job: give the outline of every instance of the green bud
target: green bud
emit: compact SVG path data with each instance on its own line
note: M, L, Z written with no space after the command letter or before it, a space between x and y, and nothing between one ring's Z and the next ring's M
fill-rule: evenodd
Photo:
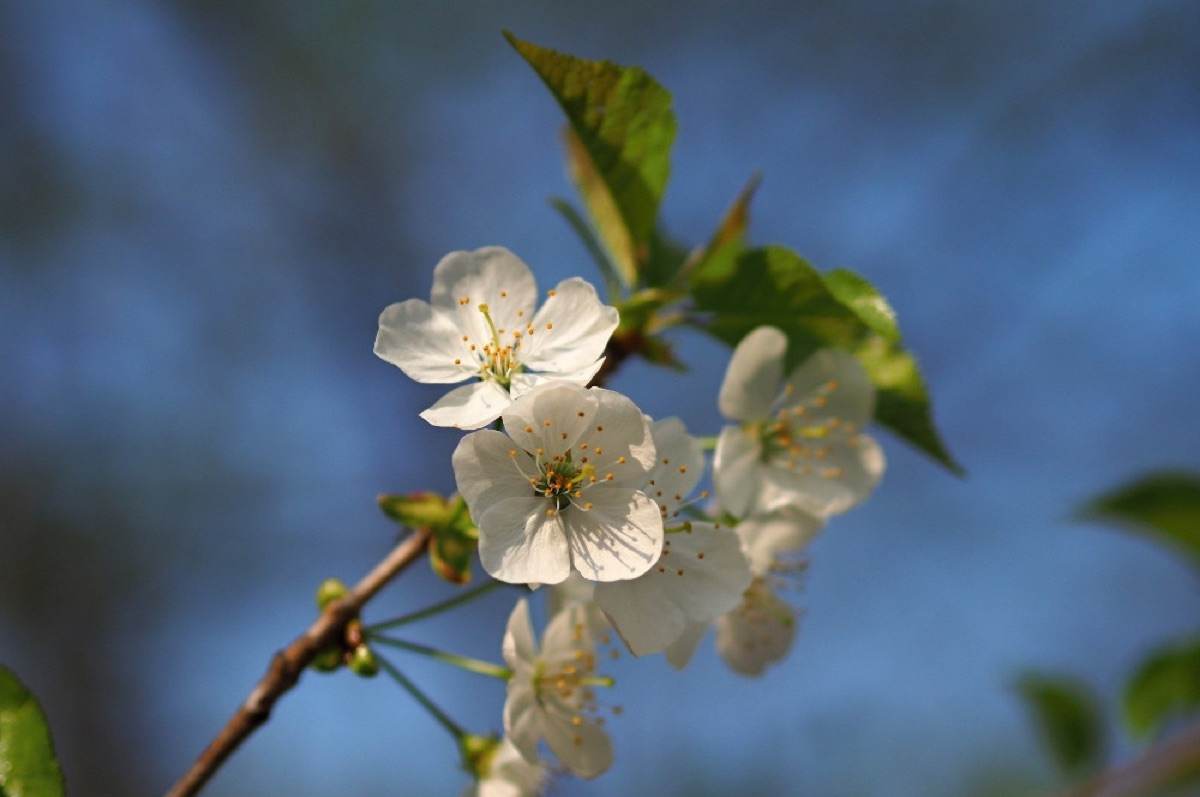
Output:
M353 649L347 664L350 670L361 677L370 678L377 675L380 668L377 660L373 653L367 645L362 644Z
M456 505L434 492L415 492L405 495L381 495L376 499L382 511L390 518L406 526L413 528L435 528L446 525L453 520L456 510Z
M487 777L491 767L492 760L501 743L500 737L492 736L486 736L471 734L466 734L459 739L459 745L463 768L478 780Z
M317 589L316 594L316 600L318 608L323 611L329 604L347 595L349 591L347 587L341 580L334 578L329 578L322 582Z
M315 670L321 672L334 672L342 666L343 660L343 652L334 646L321 651L314 659L310 666Z

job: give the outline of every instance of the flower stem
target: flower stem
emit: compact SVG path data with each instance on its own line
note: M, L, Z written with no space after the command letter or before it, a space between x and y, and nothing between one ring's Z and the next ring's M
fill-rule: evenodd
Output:
M365 631L372 633L404 625L444 612L482 596L505 583L496 580L492 580L486 583L443 601L420 610L397 617L393 619L367 626Z
M424 708L430 713L433 718L457 740L461 740L466 735L466 731L453 720L435 703L406 676L385 658L377 655L377 660L384 671L403 688Z
M714 451L716 447L718 438L715 436L697 436L695 439L704 451Z
M428 646L372 633L367 636L372 642L424 655L478 674L507 680L512 674L508 668L485 661L444 651Z

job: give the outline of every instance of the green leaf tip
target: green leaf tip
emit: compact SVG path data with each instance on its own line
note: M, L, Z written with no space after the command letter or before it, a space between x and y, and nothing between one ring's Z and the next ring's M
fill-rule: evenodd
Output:
M632 287L640 282L655 244L658 211L669 176L670 151L677 131L670 93L641 68L622 66L609 61L589 60L527 42L504 30L506 40L537 74L566 115L569 125L566 139L569 168L601 240L625 287Z
M1200 474L1185 471L1163 470L1146 474L1135 480L1095 497L1078 510L1077 517L1082 520L1104 522L1146 533L1164 543L1187 555L1195 566L1200 566Z
M1049 749L1058 765L1067 773L1081 773L1095 767L1103 760L1105 747L1104 726L1101 712L1093 695L1085 685L1074 679L1028 672L1017 681L1015 688L1024 701L1043 741Z
M36 699L9 669L0 664L0 793L6 797L61 797L64 793L63 777L54 752L50 731L44 714Z

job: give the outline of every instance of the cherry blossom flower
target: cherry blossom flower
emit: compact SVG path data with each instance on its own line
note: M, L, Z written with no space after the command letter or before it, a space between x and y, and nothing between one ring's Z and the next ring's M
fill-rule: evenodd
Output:
M714 459L714 482L721 505L735 516L766 512L791 504L822 517L842 512L862 501L878 483L885 466L882 449L861 430L873 418L874 390L865 371L851 354L834 349L818 350L784 380L784 358L787 342L784 332L772 327L758 327L740 342L731 359L718 397L721 413L739 424L726 426L719 436Z
M595 585L594 599L632 653L639 656L661 651L681 636L690 624L706 625L737 605L752 576L736 532L712 523L692 521L675 525L676 533L667 534L660 559L644 574L634 579ZM651 429L659 458L643 489L658 503L665 522L671 523L703 475L704 459L701 447L677 418L657 421Z
M790 560L788 556L802 550L821 529L823 520L791 505L767 515L748 518L737 524L736 531L754 575L736 607L716 619L716 647L719 654L733 670L741 674L755 676L761 674L768 665L784 658L794 641L800 611L778 596L776 588L803 571L806 562ZM686 666L708 629L709 623L690 623L666 650L667 660L678 669Z
M489 755L488 760L482 765L483 775L464 790L462 797L535 797L542 794L548 780L547 768L541 761L529 763L509 739L504 738Z
M503 658L511 670L504 709L504 732L527 762L536 763L539 739L544 739L561 764L583 778L594 778L608 769L613 761L612 747L595 699L594 686L612 681L596 675L596 659L591 638L585 631L581 605L570 605L549 621L540 650L533 633L527 601L521 598L510 615L502 645Z
M450 252L435 266L430 304L417 298L390 305L381 313L374 351L381 358L397 366L417 382L449 385L471 379L469 384L453 389L420 415L432 425L472 429L481 428L499 417L514 399L541 384L559 380L585 385L603 364L603 351L618 322L618 310L601 302L591 284L577 277L564 280L548 293L548 300L535 312L537 290L534 276L526 264L504 247L487 247L475 250Z
M631 399L612 391L558 382L540 387L516 399L503 415L504 432L483 429L463 437L454 453L453 464L458 487L479 529L479 552L484 569L497 579L511 583L557 584L574 570L593 582L636 578L652 566L662 551L664 534L660 507L641 489L655 463L655 449L649 424Z

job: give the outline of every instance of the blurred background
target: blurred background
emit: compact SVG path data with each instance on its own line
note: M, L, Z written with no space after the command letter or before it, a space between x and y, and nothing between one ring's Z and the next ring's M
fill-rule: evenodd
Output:
M396 531L374 506L377 492L453 488L448 458L458 436L416 418L442 391L415 384L371 353L378 312L389 302L428 294L432 266L448 250L503 243L532 264L543 288L576 273L599 281L585 252L545 200L569 192L559 142L562 114L498 30L581 55L643 65L673 92L680 125L664 212L668 231L685 242L702 241L750 173L766 173L752 216L755 241L788 243L821 267L850 266L874 281L897 308L908 343L922 361L945 440L970 473L960 481L884 433L889 474L868 504L834 522L814 545L801 634L790 658L758 681L734 677L708 644L679 676L659 660L617 663L616 766L600 781L559 783L555 794L1001 795L1040 792L1057 778L1010 687L1025 667L1080 674L1109 701L1146 647L1193 628L1200 602L1195 576L1156 545L1069 520L1078 501L1152 467L1199 465L1200 332L1200 9L1194 3L877 2L408 4L366 0L164 3L0 0L0 655L44 700L73 795L158 794L190 763L263 671L270 653L313 619L312 589L327 575L355 579L392 545ZM310 675L212 783L209 795L454 794L466 782L447 737L395 686L342 675ZM673 338L692 370L685 378L634 362L614 380L652 415L679 414L698 435L718 431L715 397L729 350L693 333ZM392 656L461 722L480 732L500 725L501 684L397 653ZM494 660L512 596L504 591L406 636ZM420 565L370 607L376 620L452 594Z

